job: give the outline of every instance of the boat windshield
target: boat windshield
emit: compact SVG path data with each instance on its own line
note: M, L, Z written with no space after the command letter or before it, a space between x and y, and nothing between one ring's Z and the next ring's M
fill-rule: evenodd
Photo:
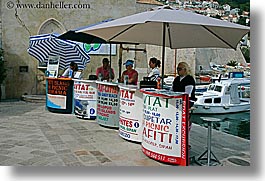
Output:
M222 86L211 84L208 89L208 90L213 91L221 92L222 90Z
M208 88L208 90L214 90L215 85L211 84Z

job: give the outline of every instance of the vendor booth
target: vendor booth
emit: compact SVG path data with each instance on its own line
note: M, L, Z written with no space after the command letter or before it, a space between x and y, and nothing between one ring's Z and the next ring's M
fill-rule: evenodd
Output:
M97 115L96 120L99 125L110 127L118 128L119 126L119 111L120 113L119 107L120 109L119 100L120 102L119 95L119 88L117 83L108 82L100 81L96 81L97 87Z
M74 83L74 111L75 115L79 118L86 119L96 119L97 113L97 88L96 81L94 80L85 80L73 79Z
M59 113L72 113L73 111L73 80L70 78L57 78L47 77L46 80L46 106L49 111Z
M131 85L121 85L123 84L119 85L120 91L120 106L119 127L119 135L123 138L131 141L140 142L142 141L143 119L143 94L138 88L137 90L137 86Z
M143 114L143 126L142 147L143 153L149 157L156 160L172 164L176 164L184 166L188 165L188 113L188 94L178 93L164 90L150 89L140 89L143 93L143 107L144 105Z

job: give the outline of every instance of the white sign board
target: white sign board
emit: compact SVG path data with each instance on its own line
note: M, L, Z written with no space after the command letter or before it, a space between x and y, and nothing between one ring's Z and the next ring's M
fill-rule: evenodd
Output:
M60 57L58 56L50 56L48 61L47 70L49 73L48 77L50 77L57 78L58 74Z

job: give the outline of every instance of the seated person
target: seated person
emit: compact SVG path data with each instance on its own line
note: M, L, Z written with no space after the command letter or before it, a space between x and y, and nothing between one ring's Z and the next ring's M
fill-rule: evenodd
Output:
M120 81L121 82L123 83L124 81L125 76L127 75L128 77L128 84L135 85L137 85L138 77L138 73L137 71L133 69L134 61L132 60L127 60L124 64L126 67L126 69L122 74Z
M172 89L175 92L185 92L189 94L190 100L193 101L193 102L191 102L190 107L192 107L195 100L196 102L195 91L195 80L192 75L191 73L191 69L189 65L185 62L180 62L177 67L177 71L178 75L174 80L173 82Z
M158 77L160 76L160 72L159 70L161 62L157 58L153 57L151 58L150 58L149 62L149 66L152 70L151 71L148 75L148 77L149 77L151 81L157 81Z
M99 76L101 76L101 80L108 80L106 81L113 80L114 78L114 72L113 68L110 67L108 58L103 58L102 63L103 65L101 67L97 68L96 73L96 74L99 79Z
M65 77L74 78L75 73L78 71L78 67L77 63L76 63L72 61L70 64L70 67L65 70L61 77Z
M190 110L196 100L195 93L195 80L192 75L190 66L185 62L180 62L177 67L177 71L178 75L174 80L173 82L172 89L175 92L185 92L190 95L189 96L190 103L189 104L189 108ZM191 129L192 122L189 120L189 130ZM192 114L189 114L189 118L190 120L191 115Z

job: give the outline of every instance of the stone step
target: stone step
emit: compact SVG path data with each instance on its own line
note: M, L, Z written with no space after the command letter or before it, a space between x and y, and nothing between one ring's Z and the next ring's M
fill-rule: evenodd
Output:
M41 103L45 103L46 101L46 95L22 95L21 99L24 101L29 102Z

